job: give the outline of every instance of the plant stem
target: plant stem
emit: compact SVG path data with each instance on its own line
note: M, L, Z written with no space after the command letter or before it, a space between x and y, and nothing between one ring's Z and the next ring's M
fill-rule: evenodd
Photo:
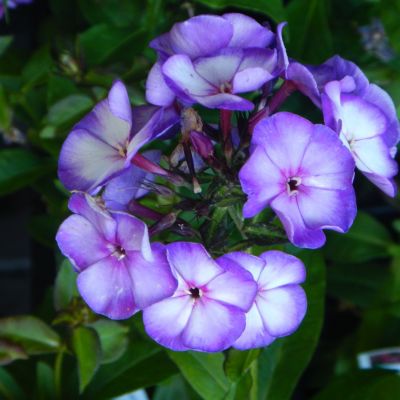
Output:
M56 398L59 400L63 399L62 398L62 388L61 384L62 378L62 366L64 354L64 348L61 348L57 354L55 361L54 370L55 384Z

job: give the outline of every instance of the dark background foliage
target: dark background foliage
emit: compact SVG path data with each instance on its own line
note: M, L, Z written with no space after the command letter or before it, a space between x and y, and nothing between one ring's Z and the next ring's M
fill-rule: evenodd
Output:
M367 350L400 346L400 230L399 199L389 199L357 174L356 181L359 215L348 235L329 234L327 245L320 251L299 251L287 247L305 261L308 271L306 289L309 301L309 312L299 331L265 349L240 352L231 350L225 354L174 353L163 350L144 337L139 316L121 323L95 318L75 295L74 273L55 247L54 236L59 224L68 214L66 204L68 195L56 177L57 157L62 143L73 124L104 96L115 78L121 77L128 86L132 103L144 104L144 81L156 54L146 46L154 36L170 29L172 24L193 14L241 11L273 26L279 21L288 20L285 36L289 55L303 62L320 63L336 53L357 63L372 81L392 94L396 107L400 102L400 0L202 0L185 2L173 0L37 0L32 4L12 10L0 24L0 240L0 317L0 379L0 399L109 398L145 387L151 399L269 399L400 399L400 377L389 371L360 371L357 366L357 354ZM295 94L285 104L285 108L318 121L322 118L305 97Z

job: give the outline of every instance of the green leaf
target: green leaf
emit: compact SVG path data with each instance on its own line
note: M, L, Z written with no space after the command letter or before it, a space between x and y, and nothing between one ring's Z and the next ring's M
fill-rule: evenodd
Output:
M45 362L39 361L37 364L36 371L37 393L37 397L34 397L40 400L51 400L56 398L55 389L55 382L53 369L47 364Z
M0 85L0 131L6 131L10 128L11 124L12 113L7 101L4 89L2 85Z
M390 256L390 247L393 243L390 235L386 228L371 216L363 212L359 212L351 228L345 235L331 232L327 234L328 239L324 251L327 258L335 262L350 263L360 263L379 258Z
M67 97L71 95L77 94L77 90L76 86L73 81L64 77L59 76L55 75L50 75L47 85L47 105L50 106L54 103Z
M79 118L81 116L91 109L94 103L92 99L85 95L77 94L66 97L52 105L48 113L47 117L47 121L50 125L59 126L68 123L76 122Z
M0 366L2 365L6 365L12 362L13 361L20 359L26 359L29 357L28 356L22 347L12 342L4 340L0 340Z
M226 396L230 389L230 383L224 373L223 366L224 358L221 353L203 353L190 351L184 352L176 352L168 351L169 357L173 360L180 370L183 376L202 398L206 400L217 400L222 399Z
M57 333L41 320L32 316L19 316L15 317L12 317L0 319L0 338L14 342L22 347L26 353L31 355L57 351L60 344L60 339Z
M10 400L24 400L28 398L26 396L18 384L13 377L13 376L8 373L5 368L0 368L0 391L1 399Z
M79 383L80 391L81 393L91 380L100 364L101 358L101 349L99 337L94 329L83 327L78 327L73 331L72 340L72 346L78 362Z
M36 84L37 82L45 77L49 74L54 64L50 54L50 50L48 46L43 46L33 54L29 61L25 64L22 74L24 80L27 84L29 86Z
M258 373L254 383L257 387L258 399L276 399L283 400L290 399L298 381L311 358L318 342L323 320L325 284L325 265L320 251L300 251L296 256L300 257L306 266L308 275L303 286L307 294L308 308L307 313L299 329L292 335L285 338L279 339L263 350L257 361L258 365Z
M11 36L0 36L0 57L3 55L8 48L12 41L13 37Z
M318 394L312 400L335 400L339 399L358 400L391 400L400 398L400 377L391 372L377 371L358 371L351 374L340 377L333 380Z
M244 0L195 0L211 8L219 9L229 7L236 7L251 11L259 12L263 14L267 15L273 19L277 22L285 21L285 11L282 0L254 0L250 1Z
M53 169L56 165L52 161L44 158L40 158L30 151L22 148L9 148L0 150L0 195L10 193L30 184L36 179L44 175Z
M312 63L318 63L322 62L333 54L332 36L329 29L328 16L328 0L291 0L286 8L287 14L288 26L290 39L286 44L289 54L293 57L298 58L302 61ZM314 40L317 36L318 40Z
M59 268L55 282L54 293L54 297L53 295L55 309L58 311L66 308L69 304L73 297L78 295L76 284L76 279L77 275L68 259L64 259Z
M79 34L78 43L83 53L85 60L89 67L101 64L112 58L114 62L118 59L131 59L136 54L140 54L147 44L147 32L140 30L132 32L130 29L122 28L117 28L104 24L100 24L91 28L80 35Z
M103 319L95 322L90 325L93 329L95 329L100 339L101 346L102 352L102 358L101 363L104 364L116 361L123 355L127 348L128 344L128 336L129 328L115 321Z
M249 369L254 361L257 359L261 351L260 349L254 349L246 351L240 351L232 348L227 352L224 365L225 375L232 381L237 381L241 379Z
M164 382L157 386L157 387L151 400L202 400L191 388L184 380L181 375L176 375Z

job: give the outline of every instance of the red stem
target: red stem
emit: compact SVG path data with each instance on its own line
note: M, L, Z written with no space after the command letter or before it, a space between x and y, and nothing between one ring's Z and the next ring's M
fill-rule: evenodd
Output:
M221 109L220 112L220 127L222 132L223 140L223 147L225 156L228 162L229 161L230 161L232 157L233 149L231 138L231 131L232 127L231 124L232 112L231 110L227 110Z

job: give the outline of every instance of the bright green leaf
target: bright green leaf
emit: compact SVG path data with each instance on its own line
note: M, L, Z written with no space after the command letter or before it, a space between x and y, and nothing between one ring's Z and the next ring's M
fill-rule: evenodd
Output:
M49 352L53 352L57 350L60 344L60 339L57 333L41 320L32 316L17 316L0 319L0 338L14 342L23 347L24 351L29 354L39 354Z
M65 309L68 305L74 296L78 295L76 284L77 275L72 266L70 262L65 258L59 267L59 268L55 282L54 291L54 305L56 310Z
M100 364L101 358L101 350L100 341L96 331L90 328L82 327L78 327L73 331L72 342L73 349L78 361L78 367L80 388L80 392L82 392L91 380Z
M37 394L37 399L42 400L51 400L56 398L55 391L55 384L54 386L55 381L53 369L47 364L44 362L40 361L37 363L36 370Z
M128 336L129 328L115 321L103 319L95 322L90 325L94 329L95 329L100 339L101 346L102 352L102 364L113 362L119 359L123 354L126 350L128 345Z
M185 378L190 384L200 395L204 400L216 400L223 399L229 391L231 385L224 373L223 368L224 356L220 353L203 353L190 351L184 352L175 352L169 351L168 354L178 367Z
M225 372L228 378L233 381L237 381L242 378L251 366L254 361L259 355L261 351L260 349L254 349L246 351L240 351L232 348L227 352L224 367Z

